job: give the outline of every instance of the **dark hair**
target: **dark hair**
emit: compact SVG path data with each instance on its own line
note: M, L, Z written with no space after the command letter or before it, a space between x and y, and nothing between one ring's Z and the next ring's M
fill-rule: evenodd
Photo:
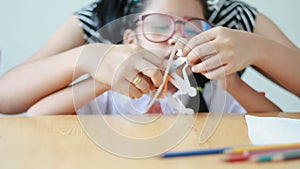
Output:
M203 19L208 19L209 17L209 12L207 2L207 0L199 0L203 9L204 15L205 18Z

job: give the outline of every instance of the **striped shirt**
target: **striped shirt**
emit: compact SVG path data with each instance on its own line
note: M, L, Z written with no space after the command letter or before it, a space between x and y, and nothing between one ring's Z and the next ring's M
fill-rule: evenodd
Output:
M253 7L245 3L240 1L228 0L208 0L207 3L208 4L209 16L208 21L212 23L213 23L214 26L222 26L234 29L243 30L250 32L253 32L253 29L255 25L255 20L257 12L257 10Z

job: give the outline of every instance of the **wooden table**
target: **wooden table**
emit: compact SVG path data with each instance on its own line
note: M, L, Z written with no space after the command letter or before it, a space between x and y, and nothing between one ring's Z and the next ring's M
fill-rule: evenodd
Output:
M0 117L0 169L55 169L110 168L123 169L127 168L131 169L138 168L161 168L165 169L170 168L174 169L179 168L205 168L214 169L225 168L236 169L270 168L274 169L281 168L299 168L300 164L299 160L281 162L261 163L246 162L230 163L226 163L222 161L223 154L217 155L198 156L164 159L157 156L149 158L141 158L137 159L120 157L114 154L119 152L108 152L106 147L98 146L90 131L86 132L89 128L96 128L96 131L105 134L105 140L111 140L112 147L119 146L113 144L125 144L117 140L113 140L114 136L106 129L101 129L101 125L96 125L92 122L90 127L83 124L85 120L95 121L100 118L106 122L116 133L134 140L141 141L157 137L161 137L169 130L177 119L177 124L188 131L186 137L182 136L182 141L171 150L184 150L206 148L211 148L236 145L252 144L248 138L247 127L244 115L232 114L225 114L222 119L216 131L208 141L203 144L199 144L198 140L200 132L207 114L199 114L195 117L195 123L190 123L191 116L178 116L174 115L162 116L158 119L148 124L139 124L130 122L127 118L136 119L141 117L129 116L124 117L119 115L85 116L53 116L31 117ZM264 113L262 114L254 114L260 116L275 116L295 118L300 118L300 113L293 114L283 113ZM123 148L130 152L131 146L134 150L134 144L128 143L127 146L122 145ZM145 151L156 149L157 144L145 146ZM163 142L172 142L173 136L168 136ZM153 119L154 116L149 115L142 118L146 119ZM174 136L177 140L180 137Z

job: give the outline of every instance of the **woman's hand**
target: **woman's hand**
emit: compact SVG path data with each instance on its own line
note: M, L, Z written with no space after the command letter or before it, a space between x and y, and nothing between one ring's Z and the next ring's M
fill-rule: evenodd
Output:
M148 51L136 45L113 45L93 44L88 47L89 48L89 52L93 51L88 59L84 59L83 69L93 77L94 79L111 87L111 89L123 94L127 95L133 98L137 98L142 96L142 94L149 93L150 89L152 89L159 86L162 82L163 75L162 72L163 59Z
M184 49L184 55L188 57L188 61L191 66L193 71L197 73L201 73L210 79L221 79L225 76L241 70L254 63L255 63L261 52L261 47L259 43L262 38L252 33L248 33L248 32L221 27L216 27L211 29L196 36L189 40Z

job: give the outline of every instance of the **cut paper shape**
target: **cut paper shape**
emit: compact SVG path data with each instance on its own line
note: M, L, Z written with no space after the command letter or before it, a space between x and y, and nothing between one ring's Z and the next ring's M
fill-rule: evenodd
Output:
M172 105L173 108L176 109L179 114L194 114L194 110L190 109L191 108L186 108L184 105L178 97L179 96L174 97L169 91L167 94L167 98L170 105Z
M183 45L186 41L185 39L179 39L176 43L171 53L166 70L165 71L164 77L162 85L166 86L166 83L170 82L171 83L177 88L177 91L173 95L169 92L164 92L167 96L168 104L178 112L178 113L183 114L194 114L194 110L190 108L186 108L182 101L181 101L180 97L187 94L191 97L197 96L197 92L196 88L192 87L187 74L187 70L188 66L186 57L182 57L183 53L181 47L182 49ZM152 99L149 104L149 106L152 106L157 98L160 94L162 92L161 85ZM174 71L184 64L185 62L185 64L182 69L182 72L183 78L182 78ZM175 56L176 57L178 58L174 61Z
M179 38L174 46L172 50L169 58L167 64L163 78L162 84L161 84L152 98L149 103L145 111L146 113L155 102L158 97L161 93L163 88L164 88L165 83L167 82L167 78L170 72L171 67L173 62L174 62L175 55L177 51L177 49L181 49L184 45L186 43L186 39L182 38Z

